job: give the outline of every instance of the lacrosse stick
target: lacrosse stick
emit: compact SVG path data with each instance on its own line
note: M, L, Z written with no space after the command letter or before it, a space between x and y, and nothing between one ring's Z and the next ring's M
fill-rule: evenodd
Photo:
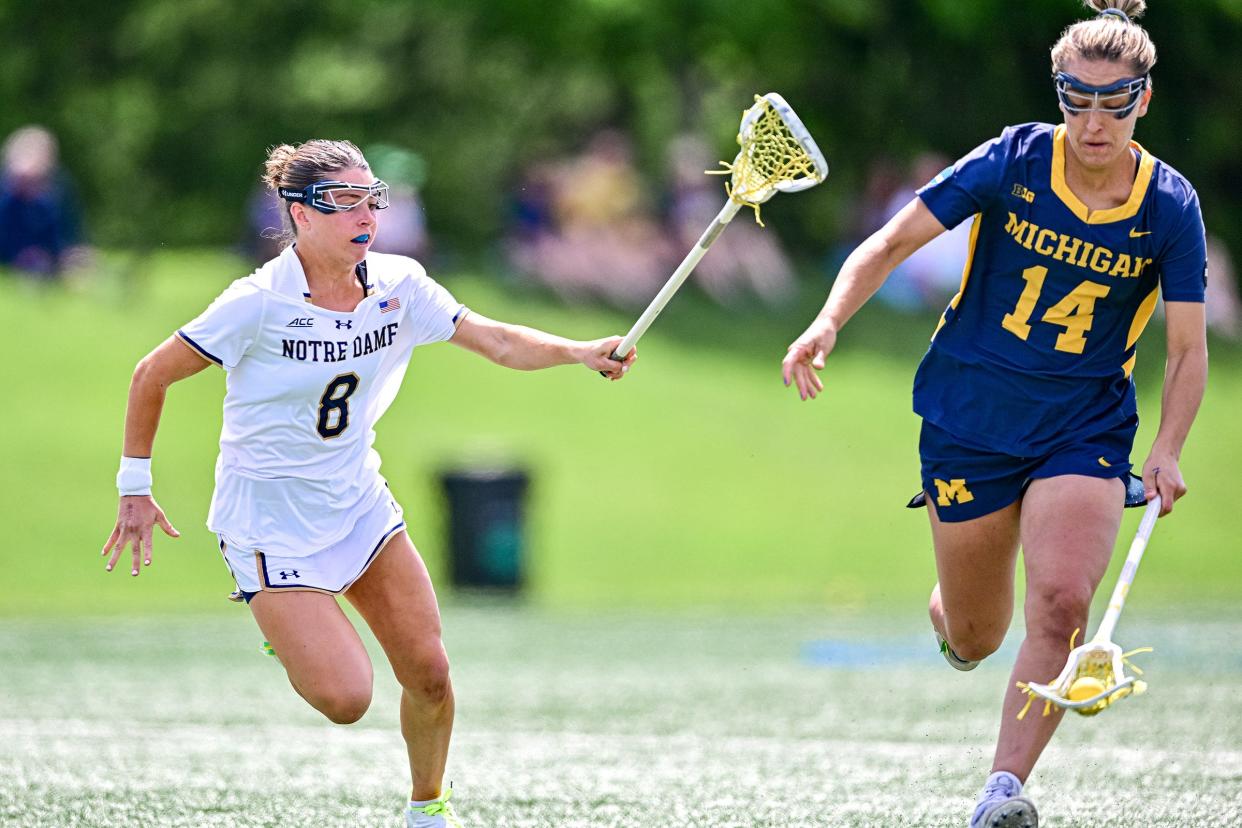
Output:
M1112 640L1112 635L1161 508L1161 499L1158 494L1147 505L1104 617L1093 639L1075 648L1073 644L1078 631L1071 640L1071 650L1067 663L1061 673L1049 684L1018 682L1017 687L1030 697L1017 718L1022 719L1037 697L1045 702L1043 715L1049 715L1052 706L1072 710L1082 715L1095 715L1113 703L1131 695L1138 695L1145 691L1146 683L1126 674L1125 669L1129 665L1139 676L1143 672L1127 662L1129 657L1139 652L1150 652L1152 648L1142 648L1124 653Z
M778 192L795 192L809 188L823 181L828 173L828 165L812 137L797 115L779 94L770 93L755 97L755 104L744 112L737 138L740 150L732 163L721 162L726 169L709 174L731 174L731 182L726 184L728 199L713 221L633 326L612 355L615 360L622 360L659 315L721 232L743 206L753 207L758 222L760 205Z

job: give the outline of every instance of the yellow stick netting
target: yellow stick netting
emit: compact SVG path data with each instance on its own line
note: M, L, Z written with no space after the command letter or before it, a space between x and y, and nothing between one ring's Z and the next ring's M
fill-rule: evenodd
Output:
M1123 677L1116 674L1111 654L1103 650L1084 653L1080 658L1072 676L1060 692L1064 692L1079 678L1094 678L1106 689L1115 688ZM1089 716L1100 712L1114 702L1131 695L1144 692L1146 684L1137 681L1130 685L1119 689L1090 707L1075 712ZM1017 682L1015 687L1028 696L1025 704L1016 717L1023 720L1038 695L1031 690L1027 682ZM1130 661L1131 656L1152 651L1152 647L1142 647L1121 654L1121 663L1139 676L1144 672ZM1052 711L1052 702L1045 698L1042 716L1049 716ZM1082 629L1075 629L1070 640L1070 651L1074 651L1076 640Z
M723 170L710 170L708 174L731 174L731 181L726 184L726 191L730 199L754 210L756 221L763 226L760 214L760 204L771 196L777 184L817 175L815 162L771 103L756 95L756 105L762 109L745 137L739 136L740 151L732 163L722 162Z

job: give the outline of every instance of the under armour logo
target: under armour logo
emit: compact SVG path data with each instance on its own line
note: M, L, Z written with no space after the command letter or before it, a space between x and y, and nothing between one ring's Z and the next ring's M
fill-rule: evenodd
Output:
M283 581L291 578L299 578L300 574L298 570L281 570L278 574Z
M337 330L338 329L352 329L352 320L335 320Z

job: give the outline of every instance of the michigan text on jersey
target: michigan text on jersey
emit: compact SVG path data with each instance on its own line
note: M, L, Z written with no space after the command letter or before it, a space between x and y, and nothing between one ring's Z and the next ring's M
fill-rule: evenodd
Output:
M1138 278L1154 259L1118 252L1048 228L1043 228L1026 220L1020 220L1015 213L1009 212L1005 230L1015 241L1026 249L1073 266L1089 268L1095 272L1121 278Z

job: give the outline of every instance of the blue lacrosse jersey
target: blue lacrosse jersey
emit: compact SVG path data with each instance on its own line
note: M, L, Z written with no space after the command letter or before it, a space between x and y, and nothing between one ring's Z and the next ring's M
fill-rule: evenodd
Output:
M1113 209L1089 210L1065 182L1066 127L1034 123L1006 128L1000 137L975 149L918 191L918 196L947 229L973 216L968 257L959 292L950 302L915 377L913 400L916 413L972 446L1016 456L1038 456L1065 442L1115 428L1137 415L1132 377L1137 342L1161 295L1165 301L1203 302L1206 282L1205 234L1197 194L1184 177L1132 141L1138 170L1128 202Z

